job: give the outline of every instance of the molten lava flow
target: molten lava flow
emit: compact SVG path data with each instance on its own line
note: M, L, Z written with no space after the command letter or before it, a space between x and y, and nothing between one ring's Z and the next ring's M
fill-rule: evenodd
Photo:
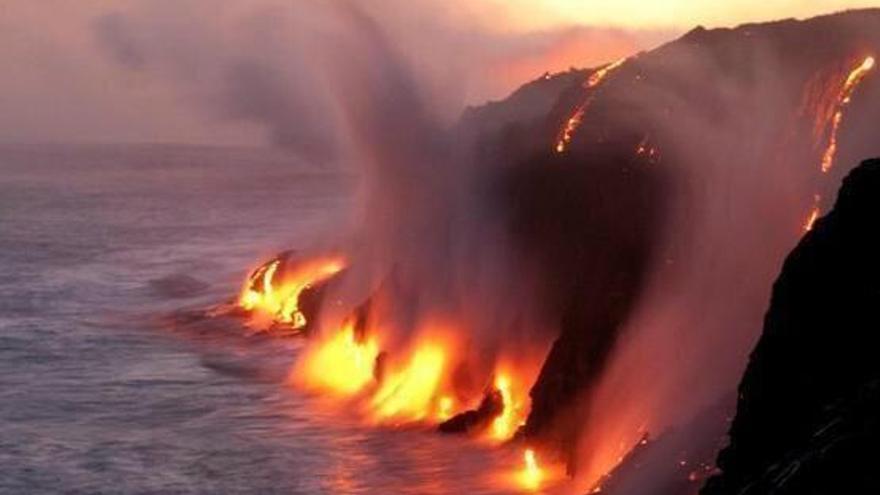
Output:
M528 396L526 388L520 380L515 382L511 379L511 374L507 372L500 372L496 375L494 386L501 396L503 409L499 415L494 418L489 434L492 440L505 441L511 438L525 421L528 413L524 398Z
M282 266L282 260L276 259L254 270L247 280L237 302L242 309L270 317L272 321L289 325L296 329L302 329L307 323L307 319L300 309L299 304L300 295L304 290L328 279L345 268L345 260L339 257L327 257L304 262L280 276L279 271Z
M561 153L565 151L572 138L574 133L583 121L583 117L588 107L592 102L595 96L595 92L590 92L584 100L577 106L575 110L565 123L558 135L555 149L557 153ZM622 65L627 59L623 58L596 71L588 78L584 85L585 90L593 90L602 84L610 74Z
M417 347L406 364L398 369L385 370L380 387L372 398L371 405L379 421L421 421L440 409L439 400L440 387L448 361L447 351L440 342L427 342Z
M447 376L453 354L451 340L433 333L418 339L407 351L395 356L383 351L379 342L381 335L375 328L367 329L357 328L357 317L351 317L344 322L340 329L308 347L293 372L293 382L308 389L318 390L334 396L349 397L362 394L367 415L379 423L400 423L426 421L442 421L452 416L456 405L450 390L446 390Z
M811 231L821 212L821 195L817 194L814 197L813 206L811 210L809 215L803 225L803 232Z
M356 394L373 382L376 359L379 354L379 346L376 340L370 337L357 337L353 318L344 323L340 331L314 346L302 357L294 375L296 380L307 388L319 390L340 396L350 396Z
M544 472L538 464L534 449L526 449L524 452L524 464L522 469L517 476L520 486L525 489L531 491L535 491L540 487L544 477Z
M438 408L436 416L438 421L442 422L447 420L452 417L453 413L454 401L450 396L444 396L440 398L438 404Z
M556 146L557 153L563 153L571 139L574 132L580 125L587 106L588 100L577 107L575 111L569 119L567 119L565 125L559 135Z
M861 64L850 72L838 96L837 103L837 109L832 118L828 144L822 157L821 166L822 173L826 173L832 168L838 147L838 134L843 119L844 111L851 101L852 96L858 86L873 68L875 64L875 60L872 56L868 56Z
M810 214L805 223L803 227L804 232L810 231L813 227L820 214L820 210L818 206L814 206L810 213Z

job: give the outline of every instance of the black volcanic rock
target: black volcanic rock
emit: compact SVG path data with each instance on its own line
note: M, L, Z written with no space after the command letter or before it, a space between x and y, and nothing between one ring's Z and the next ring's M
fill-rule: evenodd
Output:
M438 425L438 431L442 433L475 433L483 430L489 426L493 419L503 412L504 408L503 396L499 390L492 388L486 392L478 407L458 414Z
M538 169L527 167L511 175L509 192L513 207L513 232L527 258L537 262L544 277L544 285L538 288L552 306L549 313L558 316L560 332L531 391L531 411L523 432L527 437L540 439L562 447L563 453L571 453L586 404L577 401L582 392L590 387L603 368L607 357L642 288L643 278L651 261L665 207L664 197L668 195L666 177L662 169L646 166L632 156L633 143L610 143L607 147L586 157L556 157Z
M711 479L700 493L704 495L880 493L880 471L876 470L877 442L880 437L880 279L880 159L865 161L845 179L833 211L819 221L789 256L776 283L762 334L741 383L736 416L730 431L730 445L719 454L718 465L723 473Z
M796 239L801 220L816 195L831 197L837 176L851 157L875 154L867 123L880 112L880 93L875 79L867 79L846 114L836 168L821 182L806 171L805 164L820 161L825 138L816 140L812 115L803 108L816 83L852 67L868 54L880 54L880 8L812 18L715 29L698 28L677 40L627 59L595 87L584 83L596 69L534 81L507 100L469 111L462 126L476 134L479 159L500 162L497 173L485 174L497 196L528 280L536 279L534 297L546 305L546 323L560 330L531 393L531 411L522 434L571 454L582 431L593 388L599 382L620 335L639 305L648 281L663 279L697 254L714 276L694 299L692 311L711 304L741 315L743 306L750 310L747 337L724 340L738 345L713 363L727 388L733 385L764 307L764 296L743 296L725 306L727 290L753 295L768 289L780 260ZM563 153L554 152L561 130L583 102L590 102ZM704 218L712 215L732 227L721 232L706 226ZM708 246L729 247L730 254L718 255ZM732 336L729 326L718 324L716 331ZM697 292L690 283L678 282L684 290Z

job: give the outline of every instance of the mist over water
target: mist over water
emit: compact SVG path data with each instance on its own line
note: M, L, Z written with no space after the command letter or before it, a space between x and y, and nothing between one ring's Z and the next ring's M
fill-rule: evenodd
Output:
M0 152L0 225L0 263L4 275L0 284L0 493L88 492L93 493L219 493L242 492L283 493L504 493L496 482L483 476L488 468L509 463L506 452L492 452L420 430L388 431L364 427L341 406L326 407L285 384L302 341L244 337L240 325L216 320L200 327L183 325L186 308L203 308L229 298L238 290L245 269L280 248L305 248L329 225L342 225L352 202L352 177L318 170L276 151L227 148L157 147L55 147L4 147Z

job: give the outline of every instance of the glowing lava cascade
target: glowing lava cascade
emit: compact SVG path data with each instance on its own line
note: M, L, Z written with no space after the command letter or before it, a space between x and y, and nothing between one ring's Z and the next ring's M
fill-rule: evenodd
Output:
M826 173L832 168L837 151L838 145L838 136L845 110L850 103L854 92L867 75L875 66L875 58L869 55L860 65L851 71L845 81L838 98L837 109L832 118L831 127L828 144L822 157L821 166L821 172Z
M561 153L565 151L572 138L574 133L581 124L586 110L595 98L595 91L606 79L610 74L624 64L628 59L624 58L610 64L594 72L583 85L584 89L589 92L585 98L566 121L557 138L555 149L557 153Z
M509 375L505 373L501 373L496 377L494 385L501 397L502 412L496 416L492 423L490 434L493 439L501 441L505 440L513 436L517 429L523 425L527 416L528 410L522 402L525 388L521 385L514 390Z
M827 173L832 169L838 150L838 138L846 108L850 105L853 95L861 83L875 66L875 60L873 56L867 56L861 64L852 70L845 79L842 87L837 96L830 122L825 121L820 114L818 118L817 128L824 129L830 127L828 134L828 141L821 158L820 169L822 173ZM807 219L802 227L804 232L810 231L821 214L821 195L816 194L814 198L813 205Z

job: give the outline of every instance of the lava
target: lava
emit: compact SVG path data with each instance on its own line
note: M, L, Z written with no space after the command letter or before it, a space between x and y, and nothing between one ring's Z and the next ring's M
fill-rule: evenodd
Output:
M859 85L867 75L875 67L875 58L869 55L860 65L851 71L846 79L837 99L837 109L834 113L831 122L831 128L828 143L823 154L821 162L821 171L826 174L833 166L838 147L838 136L846 107L850 104L853 94Z
M447 396L442 396L438 402L437 420L442 422L447 420L451 417L453 413L454 401L451 397Z
M342 326L341 330L328 338L310 347L308 352L301 358L294 375L296 381L308 388L325 392L331 395L348 396L356 394L373 382L376 362L379 352L379 345L375 338L362 336L357 338L354 319L349 318Z
M586 98L577 106L575 110L565 123L558 135L555 149L557 153L561 153L565 151L572 138L573 135L582 122L585 112L595 97L595 92L590 92ZM600 86L610 74L624 64L627 59L623 58L604 67L594 72L583 85L586 90L592 90Z
M489 433L492 439L498 441L505 441L511 438L519 427L524 423L528 413L522 397L527 396L527 391L522 387L516 387L520 382L514 383L509 373L500 371L495 378L494 387L500 394L502 401L502 411L493 419Z
M446 384L453 352L452 339L443 334L431 333L420 339L406 352L401 352L397 360L381 347L379 332L374 328L367 330L357 328L357 318L351 317L344 321L340 328L325 338L311 343L293 371L292 381L301 387L338 397L363 397L366 415L378 423L394 424L427 421L441 421L453 415L456 403Z
M820 210L818 206L814 206L811 211L807 219L804 224L803 228L804 232L811 231L813 227L820 214Z
M424 420L433 414L436 416L442 409L440 388L449 363L449 358L446 346L441 341L428 341L418 345L404 365L398 368L383 371L383 378L378 389L371 400L371 405L377 419L383 422L391 420L395 422L404 421L412 422Z
M331 256L306 261L289 268L287 261L281 258L276 258L254 270L247 279L238 300L238 305L244 310L266 317L272 321L288 325L295 329L303 329L308 322L300 307L300 297L304 290L314 287L318 283L325 281L345 268L346 262L342 257Z
M526 490L533 491L539 489L545 476L543 470L538 464L535 452L532 448L524 450L523 457L523 466L517 477L520 486Z
M822 198L819 194L814 195L813 206L807 218L802 227L803 233L809 232L813 227L815 223L818 219L821 213L821 208L820 206Z

